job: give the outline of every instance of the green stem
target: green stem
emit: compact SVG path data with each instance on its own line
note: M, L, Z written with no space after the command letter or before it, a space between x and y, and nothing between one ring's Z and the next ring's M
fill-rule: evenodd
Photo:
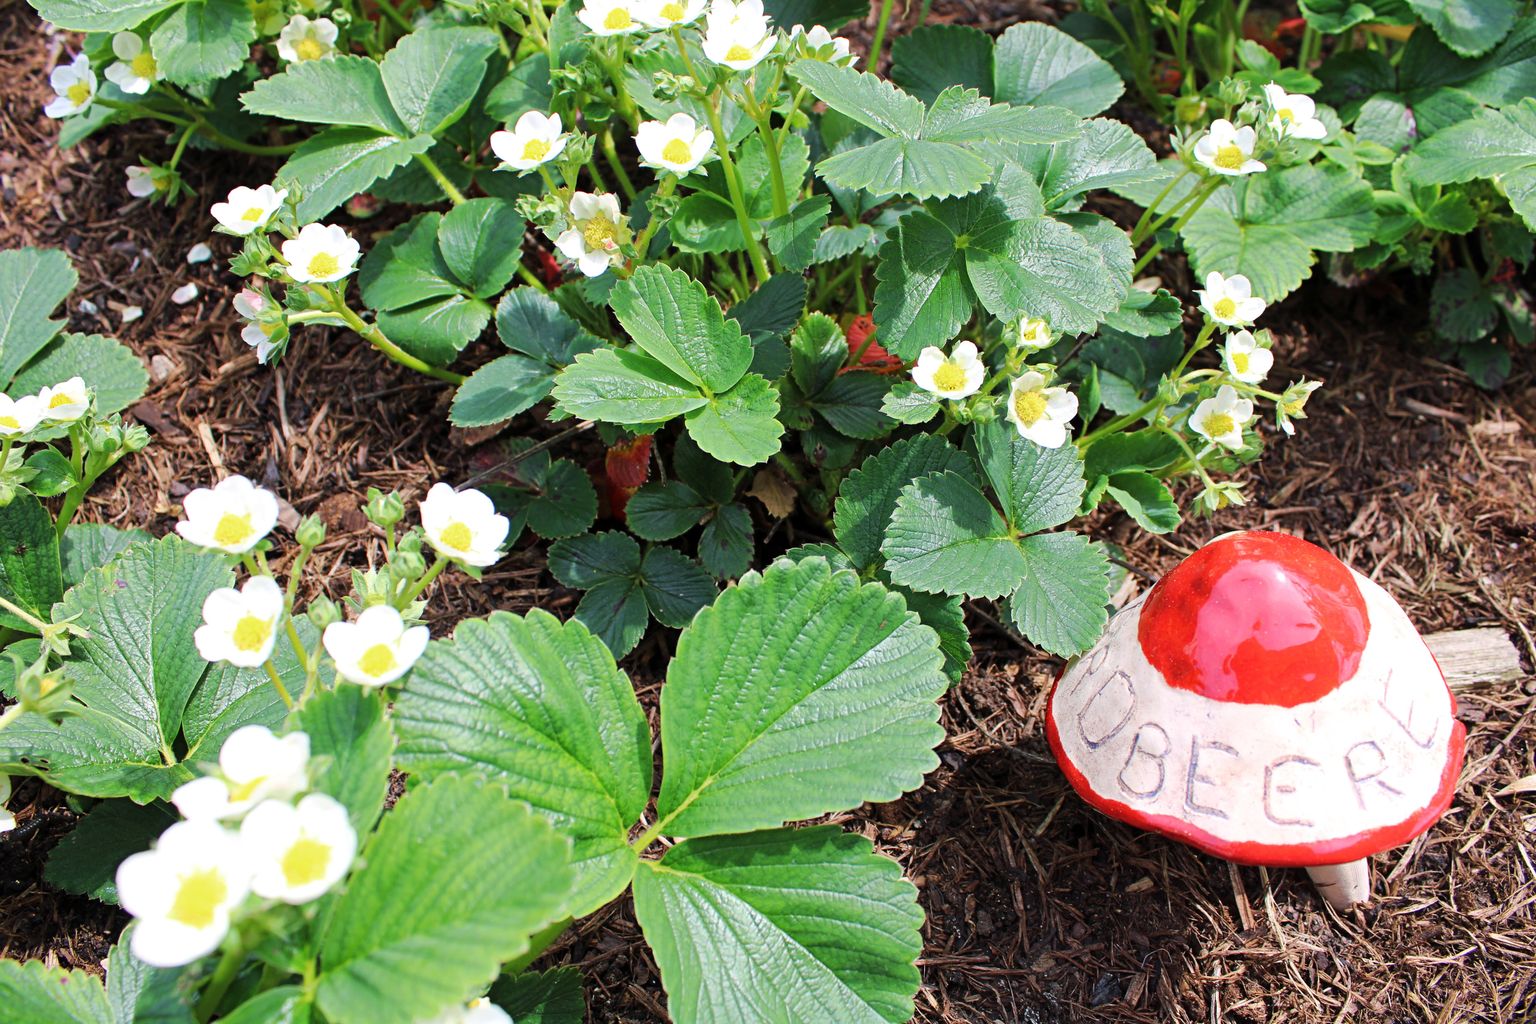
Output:
M293 710L294 702L290 694L276 670L270 659L263 663L263 668L276 691L288 710Z
M450 181L442 170L437 164L427 153L416 153L415 158L427 171L454 205L462 204L466 199L462 192Z
M61 538L72 521L84 497L89 485L83 479L65 495L58 511L55 522L56 535Z
M672 195L678 183L678 177L674 174L666 174L658 185L650 204L650 217L645 227L635 243L637 258L644 262L646 258L651 240L660 227L661 220L656 211L657 200L664 200Z
M737 221L759 282L765 281L771 275L753 230L735 163L730 154L728 141L729 137L724 129L718 109L722 90L717 86L707 99L704 105L714 138ZM690 76L702 82L688 52L680 31L674 27L672 33Z
M197 1003L195 1017L199 1024L207 1024L213 1017L236 977L244 959L244 950L237 938L226 946L217 965Z
M190 139L195 129L195 126L187 126L183 131L174 150L168 165L173 171L178 166Z
M437 557L425 573L402 596L401 605L407 606L426 590L450 563L448 559Z
M776 217L784 217L789 211L788 195L780 161L780 151L777 136L771 126L771 119L765 116L758 124L758 132L763 141L767 155L772 192L772 209ZM723 148L724 142L718 144Z
M1156 196L1144 211L1134 227L1131 234L1132 246L1138 245L1145 237L1145 229L1148 223L1155 214L1157 208L1183 179L1194 172L1188 167L1184 167L1179 174L1172 178L1168 183Z
M526 264L519 262L517 270L518 276L528 285L542 292L547 292L548 288Z
M878 73L879 65L884 41L894 6L894 0L883 0L874 35L871 43L867 67L871 73Z
M612 123L601 133L601 147L606 160L613 171L628 202L633 202L636 195L636 190L627 172L620 161L612 134Z
M4 729L23 713L23 704L17 703L0 712L0 730Z
M401 349L387 338L377 326L365 322L347 306L343 297L337 295L331 307L353 331L392 360L400 364L424 374L458 386L467 378L454 372L431 365Z
M403 16L396 6L388 0L375 0L378 7L387 19L395 23L404 33L408 34L414 31L414 27L410 21Z

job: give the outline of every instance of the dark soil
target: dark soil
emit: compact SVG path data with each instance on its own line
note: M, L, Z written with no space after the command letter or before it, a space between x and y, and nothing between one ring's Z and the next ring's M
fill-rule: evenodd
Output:
M1301 872L1234 867L1097 815L1076 799L1056 768L1041 733L1041 707L1060 664L1018 642L980 601L970 610L977 654L963 683L945 697L942 765L916 793L835 818L899 860L920 888L927 918L917 1019L925 1024L1030 1024L1061 1021L1525 1021L1536 1003L1536 807L1531 794L1498 795L1509 782L1536 774L1531 680L1459 694L1469 750L1453 807L1429 834L1375 860L1378 899L1365 911L1341 917L1325 909ZM185 167L199 198L171 209L126 199L122 171L141 156L164 159L169 148L152 128L114 129L65 154L53 149L56 126L40 115L57 49L22 2L0 3L0 246L55 245L71 253L83 281L68 309L72 329L115 333L147 360L156 381L134 415L154 432L154 444L91 497L85 518L168 531L181 495L227 470L258 479L331 528L310 586L338 594L381 545L356 510L366 487L399 488L414 500L436 479L463 480L495 459L446 426L446 389L384 361L350 334L307 330L277 371L259 367L238 337L225 239L214 239L215 261L189 267L186 250L209 237L208 201L259 177L242 157L201 153ZM1314 282L1265 319L1280 338L1277 378L1324 378L1295 439L1274 438L1262 461L1242 472L1252 504L1153 538L1118 516L1094 520L1094 533L1124 546L1128 563L1155 578L1216 533L1247 526L1286 530L1323 544L1394 593L1424 632L1492 623L1508 630L1530 663L1536 588L1536 400L1528 351L1502 394L1480 393L1460 372L1422 356L1423 304L1390 281L1352 292ZM21 825L0 840L0 954L97 970L123 920L113 909L55 891L41 879L46 855L75 819L58 792L22 780L11 803ZM649 1024L665 1020L665 996L628 904L623 900L579 924L545 959L586 971L591 1021ZM482 582L446 577L433 609L438 628L494 608L570 610L577 599L544 572L541 548L527 539ZM669 638L657 630L625 663L653 715ZM997 28L1042 7L938 3L941 15ZM171 291L196 280L203 295L185 307L170 303ZM1189 293L1181 266L1159 268L1172 288ZM544 437L553 431L529 418L515 432ZM117 309L142 305L143 318L122 326Z

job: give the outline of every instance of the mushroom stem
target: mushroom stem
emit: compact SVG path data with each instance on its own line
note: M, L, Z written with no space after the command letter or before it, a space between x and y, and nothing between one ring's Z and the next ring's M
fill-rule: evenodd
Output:
M1365 858L1351 862L1342 864L1312 866L1305 868L1318 891L1335 910L1345 911L1357 904L1368 902L1371 890L1369 861Z

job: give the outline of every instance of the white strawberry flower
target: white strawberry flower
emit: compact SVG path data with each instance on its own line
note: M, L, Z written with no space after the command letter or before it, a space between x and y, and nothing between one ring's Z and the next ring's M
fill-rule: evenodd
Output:
M633 0L584 0L583 6L576 16L594 35L603 36L626 35L641 30L644 24L638 19L640 4Z
M850 41L840 36L835 37L822 25L814 25L808 30L797 24L791 30L789 40L796 56L818 60L840 66L853 67L858 63L858 55L851 53Z
M919 388L942 398L957 400L975 394L983 384L987 369L979 357L977 347L971 341L962 341L955 348L952 355L946 356L941 348L933 346L925 347L921 352L911 372L912 378Z
M112 40L112 49L118 61L107 67L104 76L124 93L132 95L142 95L147 93L160 76L158 65L149 44L142 38L129 30L115 33Z
M1223 367L1229 375L1245 383L1256 384L1263 382L1273 364L1273 354L1269 349L1261 346L1249 330L1239 330L1228 335L1223 348Z
M640 124L635 139L643 163L654 168L669 171L681 177L692 171L710 157L714 139L713 132L701 126L688 113L675 113L665 122L647 121Z
M507 166L519 171L531 170L560 157L571 136L563 132L562 120L558 113L547 115L537 111L528 111L521 115L512 130L497 130L490 136L490 145L495 155Z
M266 228L283 205L289 193L287 189L279 190L264 184L254 189L244 186L238 186L230 191L225 201L214 203L210 208L210 213L224 230L238 236L247 236Z
M1240 327L1252 324L1265 310L1268 304L1261 298L1253 296L1251 283L1247 277L1239 274L1225 277L1219 272L1214 271L1207 275L1204 289L1198 289L1196 293L1200 300L1200 308L1217 323L1225 327Z
M277 40L277 50L280 57L289 62L297 62L325 59L335 55L339 28L329 19L324 17L312 19L298 13L282 28Z
M186 519L176 524L178 534L194 545L239 555L250 550L277 525L278 505L275 495L238 474L222 480L212 488L196 488L183 499L183 509Z
M303 732L292 732L279 737L263 725L248 725L235 730L224 742L218 756L218 772L184 783L173 792L171 800L181 814L188 819L235 819L265 800L290 800L309 787L310 738Z
M513 1019L508 1013L485 997L470 1000L467 1004L450 1008L423 1024L514 1024Z
M160 167L142 167L132 163L123 173L127 180L127 193L137 200L143 200L161 192L168 192L175 180L175 173Z
M1067 441L1070 422L1078 412L1078 398L1063 387L1047 387L1047 380L1041 372L1030 370L1012 381L1007 406L1006 419L1014 424L1021 436L1045 448L1059 448Z
M704 12L707 5L705 0L641 0L635 7L635 17L648 27L659 29L669 29L673 27L692 23Z
M1252 158L1257 134L1252 126L1236 127L1227 119L1217 119L1212 124L1208 132L1195 142L1194 155L1197 161L1219 175L1240 176L1264 171L1267 165Z
M738 3L727 0L714 0L706 18L706 27L702 46L704 54L710 61L738 70L748 70L755 66L773 50L777 40L760 0L742 0Z
M296 238L284 242L281 247L282 258L288 265L288 276L298 283L329 283L344 279L354 271L361 252L359 244L340 226L315 223L303 226Z
M425 650L430 635L426 625L407 627L399 612L389 605L375 605L365 609L354 622L338 621L327 626L322 637L325 649L335 662L339 675L348 681L370 688L393 682L409 671Z
M492 500L481 491L470 489L457 491L447 483L439 482L433 486L419 508L426 539L441 556L473 566L484 567L494 564L500 557L499 547L505 540L510 528L509 520L496 512Z
M1215 396L1201 401L1190 416L1189 421L1191 428L1211 442L1236 450L1244 448L1243 427L1253 418L1253 402L1240 396L1231 385L1222 385Z
M58 384L44 387L38 394L38 400L42 408L41 422L54 424L70 423L80 419L90 408L92 393L85 385L82 377L75 376Z
M259 896L296 906L313 901L332 889L349 869L357 853L358 839L345 807L329 795L312 792L293 805L283 800L265 800L248 813L241 824L240 839L252 868L251 889Z
M29 395L14 399L0 393L0 438L12 438L28 433L36 427L42 419L45 409L36 395Z
M1053 342L1053 335L1048 322L1042 318L1025 316L1018 321L1018 347L1028 351L1037 351L1050 347Z
M269 301L260 293L250 289L242 289L234 298L233 305L237 313L247 321L241 332L241 340L255 349L259 364L265 365L276 346L272 339L278 328L278 324L261 319Z
M76 56L70 64L55 67L50 74L50 84L57 97L45 106L44 113L50 118L65 118L82 112L88 108L95 99L98 85L97 77L84 53Z
M6 808L12 792L12 784L9 776L0 773L0 835L15 828L16 822L14 814Z
M153 967L168 968L187 965L215 951L229 930L231 913L249 893L251 868L236 834L209 819L175 823L160 836L151 850L133 854L122 862L115 875L120 906L137 920L130 946L136 958Z
M576 262L582 273L588 277L600 276L623 259L620 247L629 237L629 227L620 210L617 197L610 193L575 192L570 200L569 213L574 225L555 238L556 248L566 257Z
M208 594L202 606L203 624L194 632L194 641L201 657L208 662L227 662L241 668L257 668L270 658L285 606L283 591L271 577L257 576L249 579L240 590L219 587Z
M1300 94L1289 94L1276 83L1272 82L1264 86L1265 99L1271 112L1267 125L1281 138L1289 137L1310 140L1323 140L1327 135L1327 127L1316 115L1316 106L1311 97Z
M1322 382L1302 380L1291 384L1282 395L1280 401L1276 403L1276 415L1277 423L1288 436L1293 436L1295 432L1294 419L1307 419L1304 409L1312 393L1322 386Z

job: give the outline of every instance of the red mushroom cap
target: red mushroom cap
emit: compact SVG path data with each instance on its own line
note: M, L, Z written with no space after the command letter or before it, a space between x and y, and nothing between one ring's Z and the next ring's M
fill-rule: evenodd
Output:
M1066 669L1053 690L1047 712L1047 736L1066 776L1087 802L1115 818L1170 835L1223 858L1254 864L1302 866L1347 862L1401 844L1431 826L1451 800L1466 734L1440 670L1404 612L1385 591L1320 548L1288 535L1255 532L1228 535L1205 546L1168 574L1143 598L1117 613L1098 646Z

